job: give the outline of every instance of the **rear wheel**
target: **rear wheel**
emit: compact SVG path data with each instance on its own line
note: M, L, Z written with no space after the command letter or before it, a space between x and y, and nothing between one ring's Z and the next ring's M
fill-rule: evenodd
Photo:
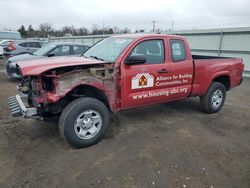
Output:
M205 95L200 97L200 100L201 106L203 110L204 111L210 114L218 112L222 107L224 103L226 96L226 91L225 87L222 83L218 82L213 82L209 88L206 94Z
M80 98L70 103L63 111L60 117L59 124L60 133L67 142L76 148L80 148L90 146L95 144L99 142L104 136L107 130L109 122L109 112L106 106L100 101L96 99L92 98Z

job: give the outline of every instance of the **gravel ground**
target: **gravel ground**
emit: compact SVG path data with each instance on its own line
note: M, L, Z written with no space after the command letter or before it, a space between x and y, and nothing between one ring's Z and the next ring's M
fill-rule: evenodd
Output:
M125 187L129 188L140 187L161 187L224 188L250 188L250 182L250 79L245 79L242 85L227 93L226 103L220 112L212 115L204 114L200 110L198 97L182 101L168 103L126 111L113 115L108 133L104 140L95 146L78 150L71 148L61 137L56 124L11 117L8 108L7 97L15 94L18 82L8 78L0 71L0 187L87 187L116 187ZM0 60L0 69L2 69L3 60Z

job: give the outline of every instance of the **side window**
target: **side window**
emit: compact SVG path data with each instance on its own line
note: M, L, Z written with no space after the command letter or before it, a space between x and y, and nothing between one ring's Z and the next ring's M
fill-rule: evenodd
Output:
M26 43L22 43L18 44L19 46L24 47L28 47L27 43L25 42Z
M41 48L40 43L38 42L33 42L33 47L36 48Z
M33 42L28 42L27 45L27 47L33 48L34 47Z
M70 46L62 46L55 48L51 53L55 55L53 56L65 56L70 54Z
M27 42L27 47L34 48L40 48L40 46L38 42L29 42L28 44Z
M84 51L84 46L73 46L74 55L75 54L79 54L79 55L84 53L85 49Z
M186 51L184 42L181 40L170 40L171 49L172 61L174 62L178 62L182 61L186 59Z
M70 53L70 46L62 46L61 55L62 56L69 55Z
M159 64L164 63L165 57L165 53L163 40L148 40L143 42L142 42L137 45L132 51L130 55L130 56L135 55L144 55L146 58L146 64Z

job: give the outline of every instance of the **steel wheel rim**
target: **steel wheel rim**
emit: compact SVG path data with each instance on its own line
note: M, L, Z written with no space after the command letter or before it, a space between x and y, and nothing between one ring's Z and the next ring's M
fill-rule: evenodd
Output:
M100 130L102 126L102 118L99 112L95 111L97 110L86 110L81 113L77 118L74 124L74 130L76 135L81 139L90 139L94 137Z
M223 94L221 90L216 90L213 94L211 100L212 107L216 109L217 108L220 106L223 100Z

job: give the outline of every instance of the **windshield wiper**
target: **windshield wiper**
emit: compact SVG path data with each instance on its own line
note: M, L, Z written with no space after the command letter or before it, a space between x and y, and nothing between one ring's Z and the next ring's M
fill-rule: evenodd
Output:
M89 57L94 58L98 60L104 61L105 60L96 56L92 56L92 55Z

